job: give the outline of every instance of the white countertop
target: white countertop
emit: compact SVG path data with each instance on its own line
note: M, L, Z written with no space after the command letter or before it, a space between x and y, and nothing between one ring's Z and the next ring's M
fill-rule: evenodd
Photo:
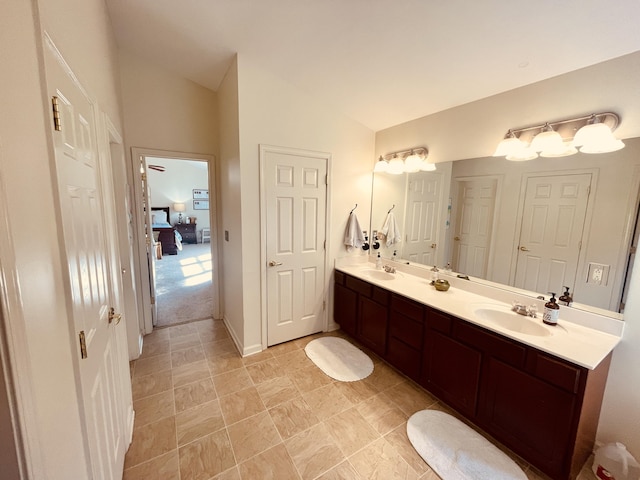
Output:
M367 270L375 270L375 264L368 262L349 263L336 261L335 269L343 272L385 289L439 310L578 365L593 369L611 352L621 339L623 327L618 319L612 324L612 320L592 314L561 306L558 326L547 326L542 321L543 302L530 299L525 304L538 303L538 315L536 319L521 316L511 311L511 304L505 301L505 292L493 292L485 287L479 287L470 281L441 275L451 283L450 289L445 292L436 291L429 279L410 273L400 264L394 264L398 271L392 280L375 279L367 274ZM514 331L480 317L475 311L482 308L488 308L512 313L515 322L522 321L535 322L548 331L548 336L531 335ZM522 300L512 295L511 300ZM477 294L480 289L484 294Z

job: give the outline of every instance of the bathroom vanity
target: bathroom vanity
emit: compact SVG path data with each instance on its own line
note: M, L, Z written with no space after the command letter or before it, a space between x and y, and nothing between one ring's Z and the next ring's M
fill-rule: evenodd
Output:
M503 293L492 297L466 290L466 280L452 279L452 288L446 292L436 292L427 279L404 272L388 274L367 264L335 266L334 319L343 330L528 462L554 479L574 479L592 452L612 350L620 339L616 327L594 328L595 321L590 318L586 326L564 320L561 312L559 327L543 327L541 319L528 319L511 312Z

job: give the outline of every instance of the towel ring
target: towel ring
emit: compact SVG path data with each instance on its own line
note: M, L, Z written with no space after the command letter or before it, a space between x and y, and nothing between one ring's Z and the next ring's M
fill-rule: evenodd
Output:
M392 205L394 206L390 207L392 208L388 210L388 214L389 213L395 208L395 204Z
M359 205L356 203L354 207L350 212L350 216L357 207Z

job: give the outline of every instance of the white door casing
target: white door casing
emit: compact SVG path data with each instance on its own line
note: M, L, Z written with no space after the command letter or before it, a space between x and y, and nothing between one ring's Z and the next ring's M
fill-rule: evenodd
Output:
M559 294L564 286L569 286L571 291L574 290L583 233L592 178L592 174L574 174L530 177L527 181L518 249L514 286L540 293L554 292Z
M266 239L263 259L266 270L267 345L273 345L321 331L326 328L325 275L326 253L325 249L328 155L304 151L262 146L260 156L263 192L263 219Z
M454 270L468 275L483 278L487 278L493 228L495 207L497 195L497 181L494 177L470 179L457 182L458 190L453 245L452 266Z
M217 207L216 182L216 173L215 157L211 155L153 149L147 148L131 147L131 171L134 187L134 210L135 232L137 247L134 253L139 271L138 281L141 318L141 323L144 334L152 333L155 314L155 306L152 302L152 291L155 287L155 281L151 282L150 278L155 272L151 270L154 264L148 253L147 238L152 238L151 220L145 211L145 205L151 207L157 205L149 205L149 195L144 173L146 169L146 157L207 161L208 166L209 210L209 217L211 229L212 277L213 318L222 318L219 288L220 282L218 262ZM147 224L149 234L147 235Z
M418 172L410 174L408 184L405 214L405 245L402 252L402 258L414 262L426 265L434 265L436 261L437 244L440 234L441 224L440 220L442 196L442 174L429 172Z
M129 435L125 430L127 412L123 409L125 380L121 376L127 365L122 365L124 345L119 345L116 329L124 329L125 325L110 320L110 310L113 299L110 250L105 229L114 227L105 214L104 199L110 199L111 193L103 191L102 174L99 162L96 107L51 42L45 50L45 61L49 99L56 96L62 129L53 131L58 195L65 247L63 258L68 266L67 276L69 285L75 352L74 360L77 368L82 399L82 419L91 467L90 475L95 479L121 479ZM83 333L86 345L86 359L81 351L80 337Z

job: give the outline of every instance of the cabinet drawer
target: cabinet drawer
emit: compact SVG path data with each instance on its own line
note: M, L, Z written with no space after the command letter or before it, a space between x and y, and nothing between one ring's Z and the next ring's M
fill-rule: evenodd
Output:
M430 329L435 330L442 333L446 335L450 335L453 323L453 319L447 315L446 315L435 310L429 310L427 314L427 324Z
M475 348L479 349L511 365L522 368L524 366L526 355L526 347L523 346L474 326L464 321L457 321L454 330L454 338L464 343L471 345Z
M400 340L418 351L422 349L423 331L423 322L413 320L398 312L392 311L389 329L390 335Z
M345 285L345 279L346 275L342 272L336 271L334 273L334 282L337 284L341 285Z
M346 276L346 286L351 289L359 293L364 295L369 298L371 297L372 285L366 282L351 276Z
M372 294L371 298L378 303L386 307L389 303L389 297L390 295L388 291L376 286L372 286Z
M424 308L422 304L413 301L397 295L393 295L392 300L391 309L402 314L407 317L417 321L422 321Z
M527 362L527 370L532 374L544 381L563 389L571 393L577 393L579 389L581 371L580 367L566 363L558 359L553 358L534 350L530 350Z

